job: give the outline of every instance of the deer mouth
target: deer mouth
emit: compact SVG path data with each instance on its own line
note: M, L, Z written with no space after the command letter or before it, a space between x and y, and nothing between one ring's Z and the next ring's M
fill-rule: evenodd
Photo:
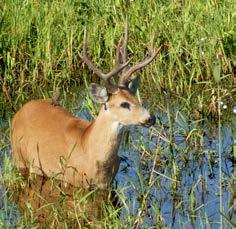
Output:
M148 119L143 123L141 123L141 125L148 128L154 125L155 125L156 121L156 117L153 115L151 115L149 119Z

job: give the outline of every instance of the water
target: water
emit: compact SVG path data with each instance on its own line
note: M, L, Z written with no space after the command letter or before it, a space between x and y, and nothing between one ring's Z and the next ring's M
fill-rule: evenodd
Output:
M173 124L174 136L174 143L170 148L169 139L170 139L168 121L165 113L158 113L158 129L149 130L139 127L131 127L129 137L131 144L127 147L122 144L119 154L122 159L119 171L115 178L114 187L120 192L122 197L127 205L124 206L120 217L124 219L129 215L136 216L140 214L144 217L144 222L139 224L138 228L145 228L160 225L164 227L177 228L209 228L219 228L220 215L219 208L219 181L217 124L203 124L202 134L190 141L186 141L186 133L200 129L199 124L186 121L183 115L176 115ZM222 148L223 152L222 159L223 183L223 203L224 213L228 218L232 217L232 195L230 189L232 187L233 165L233 143L236 138L236 122L231 122L222 126ZM0 226L13 227L16 223L20 216L19 212L16 206L9 198L6 187L0 186ZM3 159L4 155L9 155L9 148L4 146L1 150L0 168L3 173L4 171ZM145 200L146 207L144 212L140 211L143 197ZM158 151L158 155L155 166L153 164L154 154ZM1 127L2 130L7 127L7 124L2 122ZM153 185L148 185L151 179ZM152 173L152 179L149 178Z
M140 139L135 131L131 132L132 143L131 150L127 151L123 150L120 154L123 159L120 168L120 172L116 175L116 180L120 188L124 187L125 196L130 200L129 209L123 209L124 216L128 214L138 215L140 204L139 197L144 189L143 193L147 192L149 188L142 188L142 183L150 174L153 164L153 160L145 160L137 150L137 145L143 145L152 152L159 145L164 153L162 157L165 165L155 166L156 173L154 175L155 182L146 201L149 206L149 215L153 215L157 207L163 220L163 225L173 228L191 228L195 227L200 228L219 228L220 217L219 178L218 155L218 145L217 126L204 126L204 137L200 138L202 146L194 145L189 145L184 134L187 128L191 128L188 131L195 129L197 125L185 126L179 119L174 124L175 140L176 146L172 148L172 152L169 151L168 143L160 139L149 137L153 134L144 133L145 137L143 142L140 144ZM224 213L227 217L231 218L233 213L232 204L232 185L233 167L233 143L236 138L236 122L222 126L222 148L223 152L222 159L223 183L223 205ZM173 171L175 167L171 163L167 164L169 158L174 157L175 164L178 176L176 178L178 181L174 190L173 186L177 183L170 179L174 173ZM151 227L158 222L149 218L156 218L147 215L146 224ZM163 126L168 126L167 121L164 115L159 114ZM168 132L163 134L168 136ZM186 154L184 158L182 154ZM138 177L142 177L141 181ZM183 126L180 129L179 125Z

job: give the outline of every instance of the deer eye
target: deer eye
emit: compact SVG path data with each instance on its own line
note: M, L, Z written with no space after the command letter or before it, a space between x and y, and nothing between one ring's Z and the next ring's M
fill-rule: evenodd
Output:
M130 104L127 102L123 102L119 105L123 108L131 110L130 109Z

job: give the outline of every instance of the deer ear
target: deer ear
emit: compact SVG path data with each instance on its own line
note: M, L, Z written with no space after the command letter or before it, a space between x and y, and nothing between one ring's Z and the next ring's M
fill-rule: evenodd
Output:
M93 101L97 103L106 103L108 100L108 93L106 88L94 83L91 83L89 89L90 95Z
M134 79L129 82L128 87L129 89L132 94L136 94L138 87L140 83L140 76L139 75L134 78Z

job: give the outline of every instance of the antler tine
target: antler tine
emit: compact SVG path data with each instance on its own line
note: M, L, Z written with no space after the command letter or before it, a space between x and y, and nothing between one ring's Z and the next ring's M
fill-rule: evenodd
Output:
M154 47L154 38L152 39L151 50L155 50L150 52L147 58L142 61L131 67L125 72L124 73L120 78L119 82L119 86L125 87L127 82L133 73L141 69L153 61L157 55L160 51L162 47L161 45L156 51Z
M116 65L121 63L121 42L120 40L116 48L116 56L115 63Z
M87 51L88 53L87 42L87 30L85 26L84 33L83 46L83 50L81 54L79 51L79 55L81 59L85 62L90 70L91 70L97 75L104 80L105 80L104 74L105 75L102 71L98 69L88 56Z
M117 46L116 51L116 56L115 65L114 67L109 73L105 74L107 78L107 79L115 75L116 75L124 69L129 64L131 60L127 60L123 61L122 53L121 51L122 47L121 45L121 41L120 41Z
M128 58L127 54L128 44L128 19L126 15L125 28L125 32L123 45L122 50L122 61L123 63L127 61L127 56Z
M117 62L114 67L111 71L105 74L99 69L96 66L88 56L87 39L87 32L85 27L84 33L83 50L81 54L79 51L79 55L81 59L85 62L90 70L91 70L98 76L107 83L110 84L110 82L108 82L108 79L115 75L116 75L121 71L128 65L130 61L126 61L125 63L120 63L120 54L116 54L116 62Z

